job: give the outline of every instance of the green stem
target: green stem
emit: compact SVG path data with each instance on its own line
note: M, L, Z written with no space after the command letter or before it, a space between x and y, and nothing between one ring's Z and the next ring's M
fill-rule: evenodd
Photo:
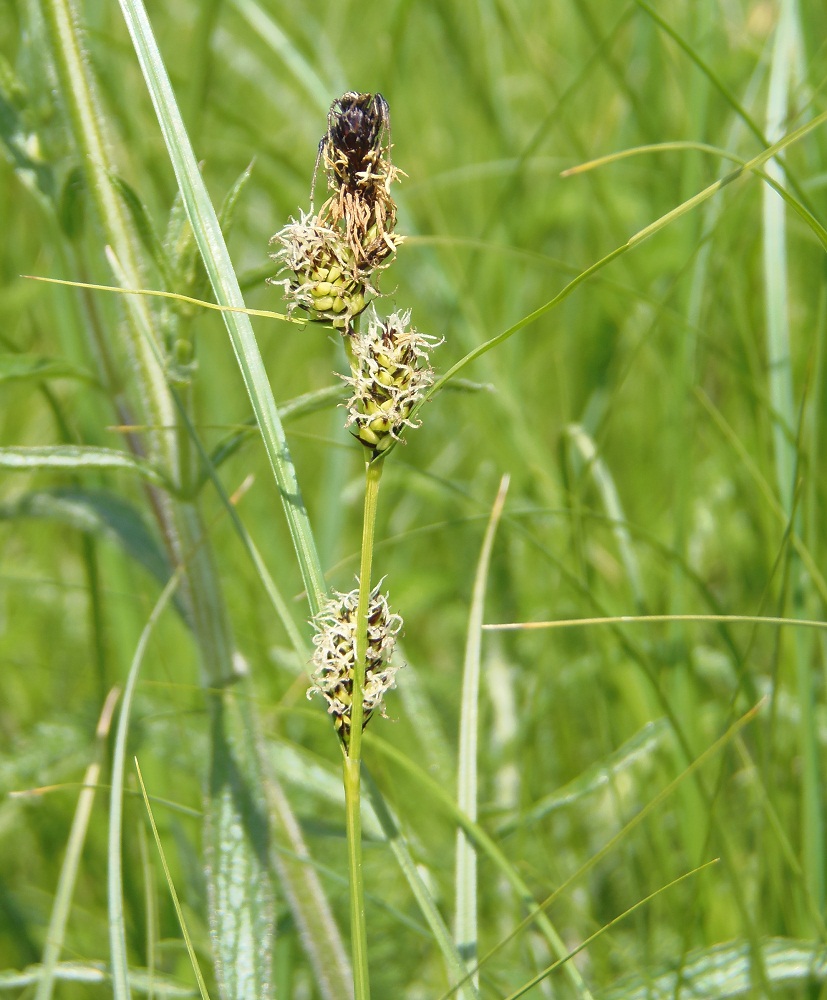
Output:
M343 764L350 880L352 952L355 1000L369 1000L370 993L362 868L361 818L361 749L364 712L363 697L368 639L368 618L371 589L371 575L376 515L383 460L367 462L356 635L356 652L353 683L349 741Z
M343 774L346 804L346 823L349 863L351 911L351 941L354 993L355 1000L369 1000L370 995L362 861L360 798L361 786L360 763L345 755L343 765Z
M384 462L380 459L367 463L363 523L363 534L360 567L356 633L356 654L354 670L350 735L348 750L348 757L358 762L361 757L361 746L363 722L363 702L362 693L364 688L368 637L368 621L375 525L380 481Z

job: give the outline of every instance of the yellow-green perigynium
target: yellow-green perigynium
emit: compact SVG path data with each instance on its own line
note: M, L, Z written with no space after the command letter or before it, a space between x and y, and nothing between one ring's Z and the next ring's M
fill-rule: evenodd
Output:
M299 220L293 220L270 239L280 248L270 256L281 265L280 273L287 277L267 279L272 283L283 287L290 314L297 306L307 311L311 320L324 320L337 327L347 328L354 317L363 311L367 303L366 294L375 292L370 283L370 274L357 265L353 253L338 231L320 223L318 217L303 213Z
M354 435L376 454L382 454L394 440L399 440L403 428L419 426L410 415L434 380L434 372L429 362L429 352L442 341L421 333L410 326L410 310L403 312L395 312L382 321L375 313L370 317L365 331L352 333L349 338L352 374L342 378L352 387L352 394L346 405L348 410L347 426L352 426Z
M335 592L315 618L313 685L308 690L308 697L318 693L326 700L337 731L345 747L349 746L353 692L353 675L356 659L356 623L359 588L346 593ZM383 699L386 692L395 686L395 674L399 668L390 663L398 633L402 627L402 617L390 611L386 596L380 593L381 580L369 595L366 664L363 688L363 728L376 710L384 715Z

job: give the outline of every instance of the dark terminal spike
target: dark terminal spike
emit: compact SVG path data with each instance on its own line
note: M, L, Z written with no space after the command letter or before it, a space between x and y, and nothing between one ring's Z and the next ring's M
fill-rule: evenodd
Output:
M348 92L332 103L328 117L328 133L323 142L329 143L329 158L337 174L344 183L354 183L357 174L370 168L375 161L382 145L384 134L389 127L389 110L387 102L381 94L362 94L354 92Z

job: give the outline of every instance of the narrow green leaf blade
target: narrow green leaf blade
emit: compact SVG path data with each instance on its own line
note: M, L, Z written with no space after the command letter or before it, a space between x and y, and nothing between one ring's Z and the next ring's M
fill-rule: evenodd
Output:
M277 848L271 855L274 868L278 871L281 884L290 901L293 914L300 931L303 947L313 968L318 989L324 1000L349 1000L353 997L352 973L347 954L318 875L312 865L302 831L293 813L276 775L268 770L265 788L270 819L275 832Z
M222 996L239 1000L271 997L272 951L275 936L274 897L269 869L269 840L266 810L262 795L263 781L253 782L250 777L256 774L261 778L258 756L239 700L232 691L220 691L210 696L212 760L206 813L205 842L212 936L216 974Z
M115 740L112 764L107 855L108 861L108 918L113 995L118 1000L129 1000L131 993L129 978L124 911L123 880L123 847L122 843L125 757L133 698L138 676L152 632L179 583L180 575L176 573L161 593L139 639L124 689Z
M164 65L141 0L119 0L162 131L190 223L218 303L235 308L244 308L244 302L215 211L205 187ZM312 612L316 613L323 602L326 586L314 539L274 397L249 318L244 313L222 313L278 485Z
M751 946L742 940L690 952L679 969L655 972L648 978L625 979L602 995L607 1000L692 1000L701 997L724 998L755 995L755 981L750 969ZM819 943L786 939L770 939L760 944L768 983L785 991L783 995L817 995L815 984L827 981L827 948ZM797 989L802 993L787 992Z
M638 609L643 610L646 606L641 570L628 527L619 492L607 463L601 457L594 441L581 425L573 424L566 429L566 433L579 451L600 494L608 518L612 526L612 530L625 571L633 598Z
M150 464L118 450L91 446L57 445L53 446L12 446L0 448L0 468L15 471L55 470L60 469L77 472L86 469L128 471L158 485L163 485L163 478Z
M562 787L543 797L524 813L509 816L496 826L497 837L503 838L513 833L518 828L523 830L542 820L550 814L583 798L605 790L618 776L627 772L639 762L648 758L657 751L670 736L670 730L667 721L662 718L648 723L616 751L586 769L574 779Z
M53 521L74 529L103 537L117 545L161 583L165 583L172 571L165 553L158 540L150 530L136 508L125 499L109 491L68 487L28 492L5 504L0 505L0 518L9 520L19 517L35 518Z
M112 715L118 695L118 691L113 689L107 698L98 723L93 758L86 768L61 869L43 951L41 971L34 1000L51 1000L57 975L58 961L64 942L76 883L81 864L81 859L105 753Z
M468 978L463 958L455 947L450 932L441 915L434 899L419 871L395 818L371 775L366 770L363 777L371 806L389 845L436 942L442 953L448 973L455 983L464 982L456 994L461 997L470 997L477 1000L479 993L473 977Z
M72 363L59 358L30 354L5 353L0 355L0 382L23 382L28 381L38 383L52 379L65 378L95 383L97 381L91 373Z
M132 186L119 176L111 177L113 186L120 196L129 215L134 229L142 245L152 259L161 274L168 281L170 276L169 263L165 249L154 227L144 203Z
M133 968L129 970L129 981L131 989L137 994L151 996L156 998L185 998L197 996L197 989L178 983L156 970ZM88 985L92 987L99 987L111 984L112 978L107 967L101 962L67 962L58 963L54 971L54 977L57 982ZM0 970L0 992L34 988L42 975L43 966L38 964L29 966L21 971L13 970Z
M502 513L510 478L504 475L493 505L478 562L469 617L462 685L458 769L457 807L472 821L477 820L477 765L481 640L485 596L490 562L496 531ZM457 832L455 885L456 889L455 938L456 946L470 971L476 969L478 952L477 901L477 864L476 847L460 828ZM471 983L476 987L478 983L475 975Z

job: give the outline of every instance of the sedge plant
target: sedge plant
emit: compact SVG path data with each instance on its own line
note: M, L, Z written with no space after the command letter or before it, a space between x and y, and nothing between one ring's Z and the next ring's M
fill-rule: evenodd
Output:
M208 707L208 780L202 808L207 900L198 907L198 877L178 888L196 952L213 952L207 986L225 998L319 996L366 996L369 928L375 995L644 997L809 995L825 983L823 816L823 502L824 297L819 275L827 245L819 136L823 123L823 5L800 3L682 6L662 12L639 0L606 17L595 0L564 8L443 5L420 21L415 7L377 6L367 22L359 5L188 4L153 11L163 33L199 26L174 66L186 130L139 0L120 0L179 190L160 241L151 222L168 207L157 130L116 98L137 75L106 28L118 5L39 0L26 5L32 105L0 60L0 134L14 181L7 252L28 246L33 259L9 272L53 270L133 290L160 283L169 298L124 297L39 298L37 327L61 334L29 348L87 359L96 389L71 395L79 365L23 353L0 361L6 387L22 373L58 417L59 443L43 446L39 407L7 406L3 470L69 478L71 489L3 494L13 547L25 511L99 520L84 541L85 588L95 619L96 705L112 704L103 625L116 621L110 561L96 578L99 537L128 538L156 582L179 581L166 613L146 627L182 629L183 642L162 644L181 681L181 650L192 647L202 670L195 704ZM59 989L174 992L170 963L135 967L143 948L129 860L117 856L131 841L127 740L153 730L141 663L155 651L142 637L130 673L130 698L121 700L106 849L110 884L99 913L86 903L81 856L95 862L94 788L83 788L40 963L25 948L47 924L29 888L54 839L17 837L0 889L18 947L0 986L36 989L43 1000ZM250 190L247 170L216 213L205 191L222 167L255 150L262 201L286 196L285 163L303 185L327 114L310 204L273 239L288 314L265 370L240 289L263 287L265 232L258 212L243 240L257 271L238 280L223 237ZM334 544L317 548L280 421L348 396L335 418L366 467L352 491L328 473L344 452L291 438L314 453L303 474L338 511L319 520L330 539L345 525L347 497L364 501L356 585L331 591ZM249 535L256 522L220 482L256 428L272 467L301 573L303 631ZM466 929L452 942L435 903L449 852L432 848L448 826L479 853L479 945ZM498 468L509 468L514 483L495 552L486 544L472 598L467 653L466 685L456 683L453 626L468 613L455 585L471 564L462 533L481 522ZM206 392L237 377L194 316L198 302L221 310L251 403L212 454L200 439L237 415ZM342 771L349 847L319 876L317 848L331 830L310 812L320 801L338 811L343 782L301 744L314 726ZM263 726L235 635L289 671L273 732ZM278 407L272 396L309 368L331 330L347 358L334 385ZM404 154L407 246L400 252L388 105L378 93L342 92L346 81L377 75L392 104ZM428 359L435 341L412 330L410 313L382 308L392 278L424 329L449 330L461 357L436 380ZM223 574L222 521L234 528L269 602L238 596L244 575ZM405 470L398 444L424 416L443 423L427 462ZM482 410L468 394L426 411L424 402L470 371L498 386ZM440 729L461 698L464 733L475 734L478 680L481 740L461 739L457 756L465 792L452 798L454 754ZM4 734L26 723L25 670L4 672ZM335 923L336 864L350 868L353 965ZM32 107L47 107L72 141L69 169L42 139ZM421 535L450 542L400 573L393 552ZM373 722L398 675L402 718L391 742ZM88 938L110 928L110 968L60 961L97 952ZM2 831L43 831L56 794L26 827L5 798ZM142 484L129 506L93 488L116 475ZM44 242L16 191L31 191L54 228ZM18 634L49 607L10 598ZM385 863L382 897L362 883L362 822L366 865ZM431 596L427 628L413 628L412 591ZM391 531L374 546L380 478ZM279 545L274 502L263 503L267 545ZM99 428L115 424L124 447L100 448ZM155 530L139 533L133 511L141 503ZM149 759L141 761L150 799L159 785ZM16 743L1 762L26 772ZM277 617L291 648L270 646ZM78 239L77 203L86 205L86 239ZM26 351L27 339L9 327L6 344ZM311 663L310 707L299 671ZM263 113L246 114L251 86ZM481 821L474 821L478 756ZM54 545L61 571L73 553ZM155 801L162 837L169 814Z
M350 391L345 424L365 453L365 485L360 567L354 590L334 593L314 617L314 682L309 692L324 698L342 749L351 898L351 931L355 997L362 1000L370 996L362 866L361 799L362 732L375 711L384 712L384 696L394 685L398 666L391 662L403 618L391 611L381 582L372 585L374 540L380 482L386 456L406 428L419 426L411 414L435 379L428 355L438 341L412 327L410 310L381 318L369 300L377 296L380 273L390 264L402 239L394 230L397 212L390 187L400 174L391 161L390 112L383 95L347 92L332 104L313 173L322 167L329 195L318 212L303 213L271 239L279 247L272 257L282 268L275 282L283 287L289 314L300 308L310 321L328 323L340 331L351 371L342 377Z

